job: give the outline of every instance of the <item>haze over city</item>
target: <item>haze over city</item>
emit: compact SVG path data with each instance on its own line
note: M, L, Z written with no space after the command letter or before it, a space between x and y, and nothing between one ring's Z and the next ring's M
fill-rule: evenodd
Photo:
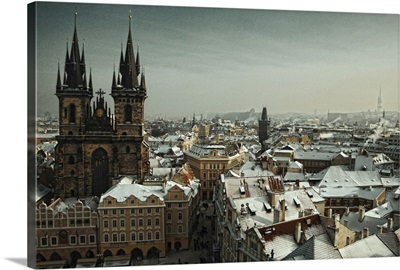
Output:
M139 45L140 60L145 71L148 94L144 111L147 116L160 115L169 117L190 115L194 113L245 111L255 108L257 112L267 105L269 113L300 112L311 113L372 111L376 109L379 90L382 89L382 107L387 111L398 111L398 77L399 15L239 9L124 5L58 3L41 6L38 10L37 32L37 88L38 116L47 111L58 116L57 98L54 94L55 90L58 62L62 73L67 44L71 44L76 11L76 21L79 43L85 43L85 56L87 67L92 69L93 84L95 92L100 88L106 92L108 102L113 105L110 92L114 67L118 71L121 44L125 51L130 15L134 43Z

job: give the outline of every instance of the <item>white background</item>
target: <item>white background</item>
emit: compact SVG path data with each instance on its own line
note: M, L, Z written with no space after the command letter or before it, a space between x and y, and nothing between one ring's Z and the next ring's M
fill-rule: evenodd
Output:
M27 94L27 7L28 1L4 1L2 6L1 23L1 52L0 57L1 77L0 98L2 142L1 191L1 235L0 242L2 246L0 264L1 269L25 269L27 260L27 231L26 227L27 219L27 166L26 161L27 123L26 118ZM399 1L390 0L370 1L350 0L320 1L302 0L258 1L254 0L240 1L205 0L179 1L170 0L166 1L142 1L116 1L116 3L130 4L194 6L248 8L297 10L355 12L400 14L400 6ZM296 268L298 269L315 267L340 269L341 268L349 269L350 267L368 269L385 268L396 269L400 264L400 258L369 259L359 259L327 261L314 261L285 263L281 262L273 263L273 267L278 267L282 269ZM230 268L248 267L265 268L265 263L257 263L253 264L229 264ZM209 267L216 269L221 265L191 265L191 269ZM92 1L88 0L83 2L112 3L112 1ZM163 266L163 269L172 269L172 266ZM187 265L175 265L174 267L187 267ZM65 1L69 2L81 2L83 1ZM158 269L158 267L149 267Z

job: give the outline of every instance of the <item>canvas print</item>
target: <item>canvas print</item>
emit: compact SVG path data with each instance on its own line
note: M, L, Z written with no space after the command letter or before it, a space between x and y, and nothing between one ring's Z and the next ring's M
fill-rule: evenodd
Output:
M400 225L399 130L399 15L247 9L46 2L33 2L28 5L28 121L30 130L28 160L28 187L31 193L28 199L28 265L33 268L81 268L189 264L205 264L363 258L399 256Z

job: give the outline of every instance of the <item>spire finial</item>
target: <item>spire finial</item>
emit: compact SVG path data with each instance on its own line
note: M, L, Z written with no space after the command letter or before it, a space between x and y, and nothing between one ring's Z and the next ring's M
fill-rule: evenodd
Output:
M76 28L76 23L78 12L77 14L77 9L75 6L75 14L74 12L75 17L75 21L74 22Z
M131 30L131 26L132 14L131 10L129 10L129 30Z

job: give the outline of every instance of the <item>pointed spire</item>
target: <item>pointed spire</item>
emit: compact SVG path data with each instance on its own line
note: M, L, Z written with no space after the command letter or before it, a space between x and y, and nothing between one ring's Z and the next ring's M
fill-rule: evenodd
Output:
M89 90L92 96L93 94L93 90L92 75L91 69L90 67L89 79L89 83L88 87L89 85Z
M140 73L140 65L139 50L139 44L137 44L137 48L136 63L136 71L137 77Z
M131 30L131 20L132 16L130 14L129 19L129 29L127 42L125 55L124 64L121 70L122 78L122 84L124 88L131 89L138 86L138 80L137 76L135 56L133 46Z
M62 85L61 84L60 69L60 64L58 61L58 68L57 79L57 83L56 87L57 89L61 89Z
M145 73L145 70L143 67L143 70L141 74L141 78L140 87L144 90L146 90Z
M122 73L123 71L124 62L123 51L123 46L121 41L121 49L120 60L119 73Z
M267 120L267 111L266 107L263 107L262 113L261 120Z
M112 83L112 88L116 88L117 86L116 80L115 69L115 63L114 66L113 74Z
M84 74L83 77L83 85L84 89L87 89L87 83L86 74Z

